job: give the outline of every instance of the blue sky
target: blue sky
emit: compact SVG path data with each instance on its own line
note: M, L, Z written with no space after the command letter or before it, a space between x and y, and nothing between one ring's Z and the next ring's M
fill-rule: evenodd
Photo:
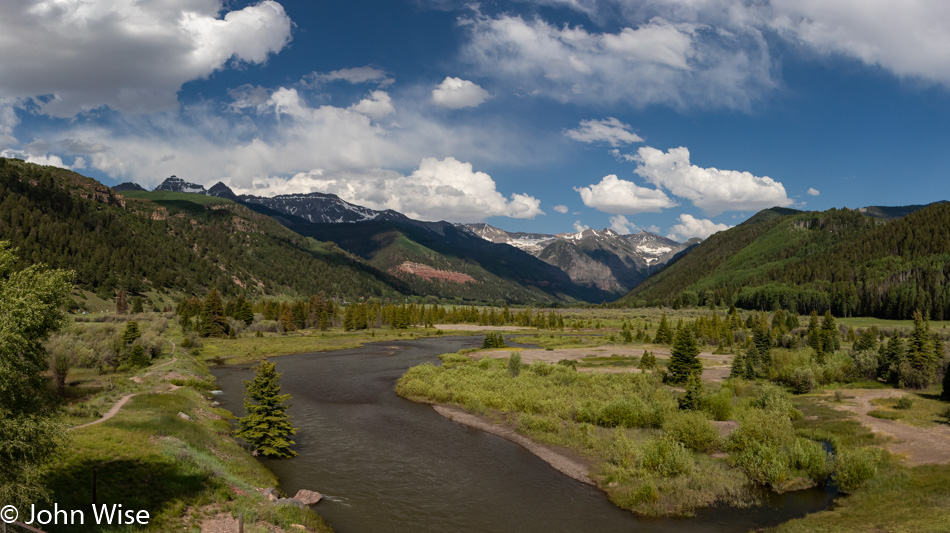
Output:
M373 208L391 208L426 220L485 221L508 230L556 233L587 226L629 232L647 229L682 240L727 228L765 207L780 205L805 209L924 203L950 198L946 156L950 142L950 4L937 0L909 0L899 3L858 0L767 0L751 3L722 0L527 0L476 4L443 0L264 1L172 0L134 1L30 0L5 3L0 26L0 154L68 167L111 184L130 180L152 188L171 174L209 186L221 179L240 192L269 194L321 191Z

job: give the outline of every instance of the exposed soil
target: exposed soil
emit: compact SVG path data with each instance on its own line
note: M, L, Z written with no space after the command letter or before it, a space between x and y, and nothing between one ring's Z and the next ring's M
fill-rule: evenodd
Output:
M428 265L406 261L394 268L393 270L406 273L420 277L427 280L435 280L461 283L476 282L474 278L467 274L451 271L447 271L436 269Z
M904 395L901 391L888 389L880 390L869 390L857 389L841 391L846 396L854 396L841 403L830 404L836 409L854 413L859 421L873 431L895 439L886 446L893 453L905 456L907 463L913 466L925 464L943 464L950 463L950 426L943 424L931 427L921 427L908 425L898 420L887 420L869 416L868 412L880 408L872 404L872 400L897 397Z
M596 486L587 474L590 468L590 462L578 455L568 450L540 444L518 433L511 427L505 424L495 423L488 418L472 414L459 407L444 405L434 405L433 409L441 415L451 420L495 435L520 445L540 458L562 473L578 481Z
M68 431L79 429L103 422L115 416L118 412L132 397L137 395L133 393L125 396L118 400L108 412L99 419L77 426L68 429Z

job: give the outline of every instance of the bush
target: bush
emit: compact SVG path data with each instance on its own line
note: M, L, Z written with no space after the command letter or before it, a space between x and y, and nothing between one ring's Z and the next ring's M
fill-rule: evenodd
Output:
M812 440L801 438L797 438L789 448L789 455L791 467L806 473L808 477L817 483L823 483L827 478L830 472L830 466L828 460L828 454L822 444Z
M859 350L851 352L851 356L853 360L856 374L859 379L872 380L876 378L879 364L878 353L869 349L867 350Z
M897 409L905 410L909 409L913 406L914 402L913 398L909 396L901 396L897 401L895 407Z
M781 452L779 447L772 443L752 441L733 457L735 464L740 467L753 482L762 485L776 485L785 481L788 476L789 462L787 457Z
M878 448L861 448L840 450L835 458L834 466L835 470L834 478L836 485L841 492L852 493L867 481L876 475L878 465L882 458L884 452Z
M622 468L628 468L633 467L636 461L636 448L632 442L627 438L623 430L618 428L609 442L607 446L606 460L612 464Z
M512 352L508 360L508 368L509 372L512 377L517 377L521 371L522 365L520 352Z
M528 414L523 414L518 421L518 431L525 433L559 433L561 426L559 420L550 416L539 416Z
M149 365L151 361L151 357L146 352L142 345L136 344L131 349L129 360L129 365L133 367L141 367Z
M671 438L692 450L700 452L708 452L717 448L719 444L719 436L717 431L702 413L693 411L694 412L680 412L673 415L663 424L663 428Z
M741 418L739 427L729 436L728 447L731 451L740 452L756 443L765 444L779 447L790 443L794 437L794 433L791 422L786 414L758 409L751 409Z
M727 388L722 388L715 393L706 395L702 401L702 410L708 414L713 420L720 421L729 420L732 414L733 400L733 393L731 389Z
M692 474L693 468L693 459L691 454L684 445L668 437L651 439L641 449L640 463L642 467L663 477L673 477Z
M789 379L789 384L796 393L803 394L812 391L817 385L817 380L811 368L800 368L793 369Z

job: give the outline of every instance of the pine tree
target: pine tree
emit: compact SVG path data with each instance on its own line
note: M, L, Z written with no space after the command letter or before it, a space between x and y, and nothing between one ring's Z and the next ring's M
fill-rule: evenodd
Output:
M703 385L698 371L690 374L686 381L685 390L685 395L679 399L679 408L686 410L697 410L701 408L701 404L703 392Z
M208 293L199 315L200 319L199 333L203 336L208 337L225 337L230 329L224 312L223 302L217 290L213 289Z
M123 345L130 345L137 339L141 336L141 333L137 321L132 320L127 322L124 330L122 334L122 339Z
M950 402L950 364L949 362L944 371L943 385L942 389L941 400L945 401Z
M882 343L879 350L879 358L878 377L883 379L890 383L897 383L899 378L899 366L904 356L904 344L896 333L885 343Z
M913 313L914 327L910 337L904 359L900 366L900 382L901 386L917 388L925 388L934 381L938 362L938 357L934 347L934 343L929 331L929 321L924 318L919 310Z
M737 352L732 361L731 366L729 378L737 378L744 377L745 367L745 356L741 350L737 350Z
M239 429L235 435L250 445L258 454L269 457L284 458L296 456L296 452L289 448L295 443L290 439L296 432L287 414L289 395L281 393L280 374L276 372L276 364L262 360L255 370L254 381L244 381L246 391L244 405L247 414L239 419Z
M645 350L640 360L638 367L641 371L655 370L657 366L656 358L654 354Z
M692 374L702 374L702 362L697 358L700 351L694 336L689 328L684 327L678 329L674 338L669 367L669 376L668 380L672 383L682 383Z
M665 310L662 314L661 319L654 341L657 344L672 344L674 336L668 320Z
M821 323L821 330L820 335L822 346L822 351L825 353L832 353L840 349L840 341L838 335L837 326L834 318L830 311L826 311Z
M143 305L143 299L140 297L136 297L132 299L132 305L131 314L138 314L144 312Z

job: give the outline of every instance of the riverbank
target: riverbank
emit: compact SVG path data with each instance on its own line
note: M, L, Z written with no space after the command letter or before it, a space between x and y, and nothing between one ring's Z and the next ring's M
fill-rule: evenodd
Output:
M69 427L68 444L53 457L45 473L46 485L51 488L50 500L65 509L87 508L93 497L100 503L121 504L123 508L148 511L149 524L136 530L151 531L204 531L228 520L236 522L242 514L248 531L292 530L331 533L332 529L311 509L277 505L262 495L263 489L277 487L278 478L231 436L231 413L219 407L214 394L214 378L200 356L179 350L160 355L146 368L127 368L101 375L83 370L74 372L64 395L75 399L67 405L65 423ZM105 527L87 523L83 526L42 526L45 531L124 531L123 526ZM178 327L172 324L164 334L168 351L184 339ZM139 322L147 323L148 315L139 317Z
M563 474L588 485L597 486L595 482L588 476L591 466L590 461L565 449L559 449L541 444L517 433L514 426L500 422L496 422L487 417L472 414L459 407L450 405L432 405L433 409L440 415L458 423L480 430L516 443L537 456Z

